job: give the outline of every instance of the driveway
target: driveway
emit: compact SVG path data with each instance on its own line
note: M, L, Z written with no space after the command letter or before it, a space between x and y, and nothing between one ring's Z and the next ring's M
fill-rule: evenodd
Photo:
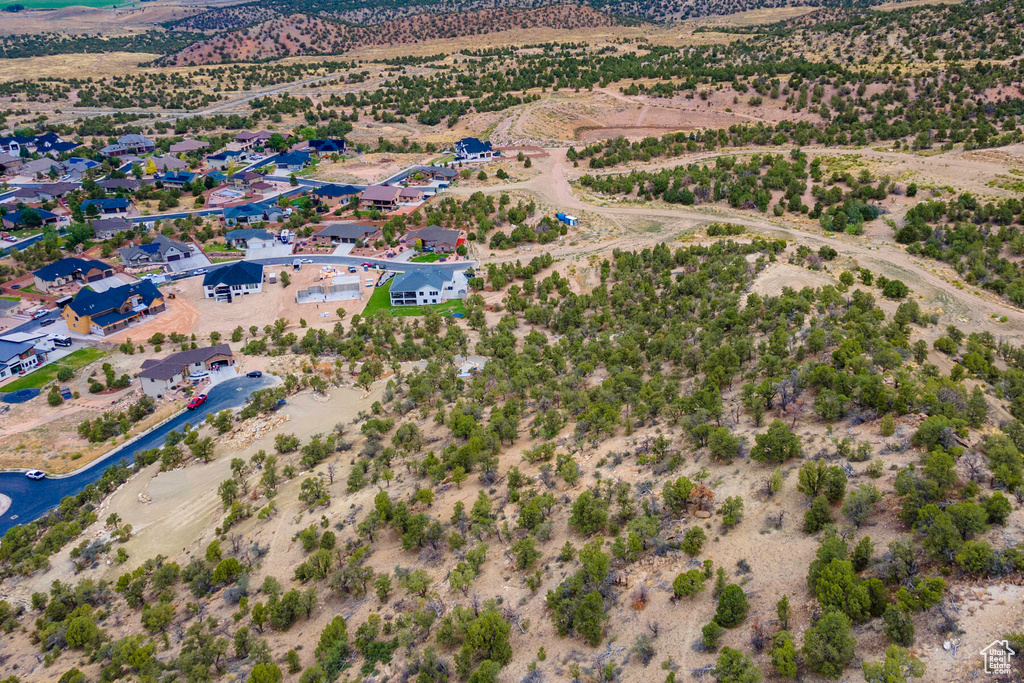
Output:
M38 481L27 480L23 472L0 472L0 488L12 501L10 509L0 519L0 536L14 526L34 521L59 504L64 497L78 493L88 485L100 479L109 465L122 460L128 464L132 463L137 453L162 446L168 433L173 430L181 431L186 423L199 427L204 422L207 414L241 406L253 391L278 384L277 378L269 375L259 378L237 377L217 385L210 390L208 400L197 410L183 412L163 425L142 436L135 441L112 451L78 472L63 478L49 478Z

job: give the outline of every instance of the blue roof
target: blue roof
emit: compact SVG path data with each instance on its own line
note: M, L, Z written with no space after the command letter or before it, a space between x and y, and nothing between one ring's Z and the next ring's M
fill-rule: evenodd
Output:
M185 182L190 183L197 177L197 173L182 171L172 171L165 174L162 178L163 182L172 181Z
M107 327L131 318L138 314L134 311L130 311L123 313L116 311L112 311L112 312L91 318L91 322L101 327Z
M110 289L103 292L95 292L89 289L82 289L68 306L79 316L101 316L121 307L132 295L139 295L143 303L148 306L156 299L162 296L153 283L147 279L138 282Z
M45 266L33 272L33 274L45 282L53 281L58 278L67 277L77 271L85 272L91 269L96 268L102 270L110 270L113 268L102 261L72 257L68 257Z
M123 208L127 208L130 206L130 202L124 198L104 198L102 199L89 199L82 202L81 206L83 210L92 205L96 205L99 209Z
M256 216L262 216L265 211L264 207L257 203L252 203L234 207L224 208L223 215L225 219Z
M27 211L36 211L44 222L48 220L55 219L56 215L48 211L41 209L22 209L8 214L3 217L14 224L21 224L23 218L23 214Z
M346 148L346 141L343 139L319 139L317 140L309 140L308 143L309 147L316 150L320 153L327 152L344 152Z
M229 266L221 267L211 271L206 274L203 281L203 287L210 286L224 285L231 286L261 283L263 279L263 266L254 262L240 261Z
M474 137L467 137L456 143L456 147L466 154L477 154L492 151L492 146L490 142L483 142Z
M313 190L312 194L325 197L338 197L358 194L361 190L351 185L345 185L327 184Z
M302 165L308 162L311 158L308 152L294 151L284 154L278 155L275 161L278 164L282 164L290 166L297 165Z
M207 159L222 160L226 160L230 158L239 156L243 154L243 151L239 150L225 150L216 154L208 156Z

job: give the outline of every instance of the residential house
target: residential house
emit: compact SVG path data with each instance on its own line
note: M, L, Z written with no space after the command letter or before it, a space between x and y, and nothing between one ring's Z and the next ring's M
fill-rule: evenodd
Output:
M315 200L329 209L335 208L340 205L348 202L351 196L359 194L360 190L352 185L327 184L313 190L309 193Z
M452 181L457 177L458 173L457 169L442 166L431 165L419 167L416 171L431 180Z
M263 266L254 262L238 261L230 265L217 268L207 273L204 277L203 283L205 298L214 299L219 302L231 303L234 297L262 292Z
M250 150L257 147L263 148L275 133L265 130L255 132L244 131L238 134L234 137L234 141L238 144L240 148ZM293 136L285 132L279 133L286 142L290 141Z
M135 178L129 178L114 178L98 181L97 185L102 188L108 191L116 191L121 190L129 192L135 192L143 185L143 181Z
M111 218L89 221L93 230L95 238L102 240L108 240L120 233L130 231L136 228L136 224L124 218Z
M230 226L240 224L250 225L267 221L275 222L284 215L284 210L271 202L254 202L246 205L224 208L222 215L222 219L226 225Z
M129 134L119 138L115 144L107 146L101 149L101 154L108 157L122 157L130 154L139 155L155 152L156 147L155 143L150 139L138 134Z
M461 243L461 234L459 230L445 228L435 225L431 225L424 228L407 232L402 239L409 247L420 245L424 250L443 253L452 253Z
M0 173L5 174L18 172L25 162L20 156L7 153L0 153Z
M26 202L51 202L65 197L78 188L78 184L65 182L43 184L38 186L21 188L15 192L14 198Z
M26 153L53 154L59 154L76 149L81 144L70 142L64 142L56 133L48 132L42 135L34 136L10 136L0 137L0 151L16 156L21 156L23 149Z
M185 171L190 166L187 162L173 156L153 156L143 161L143 169L147 168L151 160L158 173L164 174L173 171Z
M465 299L468 293L468 282L464 271L447 272L436 269L401 273L393 279L390 291L391 303L395 306L436 304L453 299Z
M159 233L152 242L147 244L134 245L119 249L120 258L125 266L138 268L150 265L161 265L189 258L193 255L193 246L172 240Z
M12 342L0 340L0 381L29 371L37 367L39 363L33 342Z
M208 148L210 144L209 142L202 140L195 140L187 139L182 141L170 144L169 151L172 154L187 154L199 151Z
M403 203L417 203L423 201L425 192L422 188L414 187L403 187L399 193L399 201Z
M296 151L292 151L277 156L274 161L277 171L291 173L300 171L311 162L311 156L308 152Z
M81 334L91 334L105 336L126 328L130 325L152 315L162 312L166 306L162 295L153 283L148 280L142 280L135 283L109 289L102 292L95 292L89 289L81 289L73 300L64 307L62 314L69 330Z
M238 229L227 232L224 237L227 245L234 248L243 250L248 248L248 244L250 240L274 240L273 235L265 230L248 228L250 229Z
M198 174L186 171L171 171L162 176L155 176L155 179L159 181L165 187L182 189L187 186L191 186L194 181L198 178Z
M18 170L19 175L25 176L30 178L41 177L51 175L51 171L57 175L65 175L65 165L48 157L27 161Z
M12 316L20 312L21 308L21 300L12 300L0 298L0 317L7 317Z
M57 224L58 220L58 216L51 212L41 209L23 208L7 214L2 217L2 225L9 230L27 227L37 227L40 225ZM38 216L40 223L35 222L33 215Z
M236 364L229 344L219 344L213 346L183 351L171 355L163 359L149 359L143 362L142 367L138 375L144 394L157 398L169 392L177 385L195 375L224 367L229 367Z
M206 157L206 164L208 168L225 171L233 165L244 165L248 163L250 159L250 155L248 151L244 150L226 150Z
M74 257L67 257L47 265L33 272L35 288L43 292L48 292L50 288L63 286L75 282L86 284L113 276L115 272L113 267L101 261Z
M325 155L329 155L336 154L340 155L345 153L347 145L345 139L318 139L318 140L308 140L307 151L318 157Z
M257 172L251 171L243 171L235 174L231 176L231 183L234 189L245 191L249 191L252 183L262 180L263 176Z
M312 235L313 243L324 245L354 244L360 241L365 242L373 235L377 233L378 228L374 226L350 223L330 223Z
M360 208L369 209L376 209L384 211L391 211L397 208L399 198L400 188L396 187L381 185L374 185L366 188L360 194Z
M491 142L483 142L476 138L470 137L466 137L455 143L454 148L455 155L457 160L471 162L488 160L500 154L493 151Z
M81 203L81 209L87 216L90 215L90 207L95 207L96 211L98 215L120 215L127 214L131 206L131 202L127 198L113 197L99 199L87 199Z

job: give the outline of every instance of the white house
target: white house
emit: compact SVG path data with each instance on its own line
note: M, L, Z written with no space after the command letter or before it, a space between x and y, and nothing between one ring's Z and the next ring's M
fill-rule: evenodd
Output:
M451 272L435 270L401 273L394 278L390 289L391 302L393 306L414 305L427 305L440 303L453 299L464 299L468 294L468 281L464 271Z
M458 161L464 161L469 162L489 160L500 155L494 151L490 142L482 142L478 138L468 137L460 140L453 145L455 156Z
M214 346L183 351L173 354L161 360L151 359L144 361L141 370L138 374L141 386L145 394L152 397L159 397L167 393L187 378L193 378L204 373L235 364L232 352L228 344L220 344Z
M205 298L212 298L219 302L231 303L234 297L262 292L263 266L256 263L244 261L239 261L228 266L218 268L206 274L203 283Z
M37 367L39 362L32 342L10 342L0 340L0 380L24 373Z

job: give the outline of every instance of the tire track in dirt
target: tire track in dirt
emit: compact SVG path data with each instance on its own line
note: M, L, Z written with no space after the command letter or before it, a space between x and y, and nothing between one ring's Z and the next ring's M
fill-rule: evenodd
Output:
M987 298L968 286L961 290L948 282L899 248L887 243L871 243L868 238L843 235L826 235L803 230L783 220L773 220L730 208L718 206L706 209L670 206L654 207L602 206L579 199L568 178L570 165L566 157L567 148L549 149L550 156L538 162L544 172L525 182L485 188L452 188L452 193L463 194L479 191L490 194L516 190L533 194L563 211L585 211L613 220L622 217L685 220L692 225L664 229L655 236L657 241L664 241L692 231L709 222L722 221L741 225L757 233L780 237L815 248L827 245L875 272L905 281L917 295L923 298L922 305L939 306L947 324L956 324L966 332L988 330L998 338L1019 342L1024 341L1024 312L1006 303ZM637 248L639 239L634 235L600 242L591 248L580 247L579 254L605 252L617 247ZM988 318L993 315L1007 317L1006 323L995 323Z

